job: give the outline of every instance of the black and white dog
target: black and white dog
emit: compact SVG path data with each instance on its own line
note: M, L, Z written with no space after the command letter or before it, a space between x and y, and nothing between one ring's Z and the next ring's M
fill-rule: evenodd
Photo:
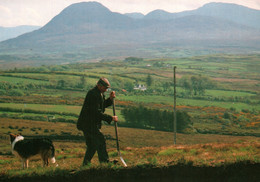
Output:
M12 153L19 157L22 161L22 168L28 168L29 158L30 158L36 155L40 155L43 161L43 166L48 166L49 162L49 158L51 163L55 163L56 162L55 157L55 149L51 140L46 138L25 139L24 140L24 136L18 135L10 134L10 138L12 150Z

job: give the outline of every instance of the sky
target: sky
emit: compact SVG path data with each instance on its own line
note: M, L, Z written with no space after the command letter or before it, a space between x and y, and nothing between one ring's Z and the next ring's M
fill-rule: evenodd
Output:
M0 0L0 26L7 27L12 27L22 25L32 25L43 26L49 22L52 18L60 13L64 9L70 5L74 3L86 1L87 0ZM197 9L205 4L212 2L234 3L241 5L254 9L260 10L260 0L94 0L99 2L112 11L122 13L122 14L127 13L139 12L145 14L157 9L161 9L172 13L175 12L181 12L181 11Z

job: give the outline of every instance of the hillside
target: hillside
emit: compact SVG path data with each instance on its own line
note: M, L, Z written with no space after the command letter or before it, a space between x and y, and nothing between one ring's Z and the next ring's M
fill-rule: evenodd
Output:
M75 60L76 56L80 56L76 60L84 60L132 56L153 57L164 57L171 52L182 49L190 49L193 55L199 55L203 52L208 53L226 52L231 53L247 53L254 52L259 50L260 30L257 23L249 23L252 22L259 22L254 20L259 18L259 11L235 5L225 4L210 4L193 11L173 14L159 10L150 13L142 18L133 18L130 16L112 12L101 4L96 2L84 2L74 4L66 8L48 23L40 29L0 43L0 59L5 62L7 61L32 60L57 62L65 59L70 62ZM232 11L227 11L226 8L232 8ZM233 17L240 17L235 21ZM217 14L221 12L221 16Z
M59 122L75 123L83 103L86 92L95 85L97 80L102 76L107 77L111 83L111 88L117 92L118 114L123 126L134 127L167 131L172 131L172 115L166 113L173 111L173 86L172 82L173 72L173 66L177 66L177 110L188 113L191 117L192 123L190 127L184 132L193 133L204 133L251 136L259 136L260 132L259 103L259 81L258 77L259 73L259 55L213 55L188 58L162 59L149 59L138 62L121 60L103 60L102 63L83 63L20 68L15 68L0 72L0 117L9 118L26 119L46 121L48 116L56 116L52 121ZM134 119L129 119L123 111L128 108L137 109ZM145 110L138 107L141 105L148 109L156 109L150 114L144 114ZM161 114L155 114L152 118L144 117L140 118L142 113L148 117L159 112L166 117L157 118ZM134 88L139 84L145 86L146 90L142 91ZM148 86L147 79L149 74L153 82ZM106 111L111 114L111 107Z
M174 179L178 181L219 181L219 179L237 182L248 180L253 181L257 181L259 174L259 137L239 137L220 135L195 135L177 134L177 145L173 145L173 134L170 132L163 132L135 129L123 128L119 127L119 133L121 152L128 166L127 168L122 167L121 163L114 165L99 165L97 155L94 156L91 166L82 167L81 165L85 150L85 145L82 133L77 130L75 124L34 121L0 118L1 130L0 136L1 148L0 159L1 163L0 170L1 170L0 177L1 181L82 181L105 181L142 181L146 180L153 181L171 181ZM23 129L23 136L28 138L37 137L47 137L53 140L56 150L56 159L59 166L55 167L51 163L50 167L42 168L42 162L36 158L30 161L28 170L20 170L21 164L18 158L11 154L8 134ZM103 132L107 138L108 152L111 159L118 159L115 141L114 126L103 126Z
M114 181L170 181L174 179L178 181L217 181L221 180L234 182L255 181L259 178L260 147L259 140L260 129L259 100L259 55L222 55L199 56L190 58L150 59L131 58L123 60L106 60L96 63L82 63L20 68L13 68L1 72L0 77L0 181L104 181L104 179ZM124 168L121 163L114 165L99 165L97 156L94 156L91 166L81 167L85 149L85 144L82 132L78 131L75 125L87 91L95 85L100 76L105 76L110 80L111 88L116 91L116 112L119 118L119 139L121 152L128 166ZM29 170L21 170L21 161L10 152L9 133L20 133L27 138L38 137L47 137L53 140L56 150L56 158L59 166L52 165L47 168L41 168L42 162L36 159L31 160ZM169 113L173 108L173 97L172 70L173 66L177 66L177 111L185 112L192 118L192 123L183 130L177 133L176 145L173 145L174 137L172 130L172 113L169 123L165 123L166 118L160 113ZM109 155L111 159L119 159L116 151L115 132L113 125L103 125L102 130L106 138ZM199 83L195 84L187 90L182 83L189 83L192 79L209 84L204 91L195 95L194 90ZM133 118L129 119L123 111L133 107L137 108ZM143 91L133 89L136 83L146 85L147 90ZM144 114L148 109L154 112L146 116L150 117L148 124L144 122L146 118ZM147 86L148 75L150 75L153 81L151 85ZM107 114L113 114L111 107L106 109ZM182 123L177 121L177 130ZM147 109L137 109L141 106ZM165 126L162 129L156 126Z

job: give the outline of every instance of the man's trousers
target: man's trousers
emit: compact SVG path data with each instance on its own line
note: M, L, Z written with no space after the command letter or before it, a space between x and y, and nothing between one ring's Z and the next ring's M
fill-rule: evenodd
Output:
M83 161L83 165L86 165L91 162L91 160L93 157L96 151L97 151L99 160L100 163L105 162L109 162L109 159L108 154L106 148L106 141L104 135L98 130L97 132L91 133L83 131L86 143L87 148L86 151L85 156Z

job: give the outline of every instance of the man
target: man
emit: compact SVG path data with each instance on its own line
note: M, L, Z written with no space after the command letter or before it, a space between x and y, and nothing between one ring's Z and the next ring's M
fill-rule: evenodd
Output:
M101 126L101 121L105 121L110 124L112 121L117 122L119 117L109 115L104 113L106 107L111 106L115 97L115 93L113 90L110 94L110 97L107 99L105 99L104 92L106 92L110 85L109 81L105 78L101 77L98 82L96 86L90 90L88 92L85 98L83 106L81 110L80 115L78 119L77 126L78 129L83 131L86 142L87 148L83 162L83 165L86 165L90 163L96 151L98 152L99 163L105 163L109 162L108 154L106 148L106 144L104 135L100 132Z

